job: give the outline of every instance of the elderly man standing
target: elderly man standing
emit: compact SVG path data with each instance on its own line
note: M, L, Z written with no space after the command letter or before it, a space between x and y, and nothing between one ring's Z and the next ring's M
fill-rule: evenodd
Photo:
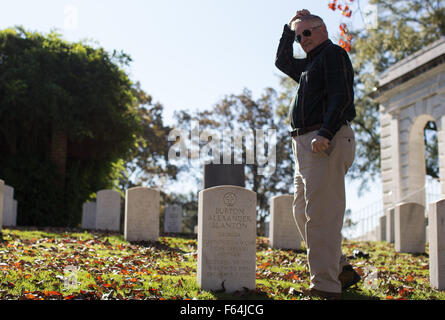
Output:
M306 294L329 299L340 299L342 290L358 282L360 278L341 252L342 230L345 208L345 189L344 178L347 171L354 161L355 149L354 133L349 124L356 115L354 103L353 80L354 75L352 65L346 51L328 39L327 29L322 19L302 9L285 25L278 49L275 63L276 67L289 76L299 84L297 92L290 106L290 116L293 153L295 158L294 195L293 212L295 220L302 237L306 244L310 276L310 289ZM299 43L307 55L305 59L296 59L293 55L293 40Z

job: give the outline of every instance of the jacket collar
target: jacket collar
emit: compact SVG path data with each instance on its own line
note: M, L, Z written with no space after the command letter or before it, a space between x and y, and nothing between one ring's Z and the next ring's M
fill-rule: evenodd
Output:
M329 39L327 39L312 50L311 51L307 53L307 58L311 63L319 53L327 46L332 44L332 41Z

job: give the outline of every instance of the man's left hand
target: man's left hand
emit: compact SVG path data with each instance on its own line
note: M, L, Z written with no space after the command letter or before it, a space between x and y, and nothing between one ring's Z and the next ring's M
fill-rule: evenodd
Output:
M330 140L322 136L318 135L311 141L312 152L316 153L324 151L329 148L330 142Z

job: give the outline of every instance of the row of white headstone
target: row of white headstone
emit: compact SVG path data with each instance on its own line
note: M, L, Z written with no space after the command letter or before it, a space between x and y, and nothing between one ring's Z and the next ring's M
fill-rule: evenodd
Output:
M3 226L8 227L12 227L16 226L17 220L17 202L14 198L14 188L10 186L4 184L4 180L0 180L0 192L2 199L2 203L0 203L0 227Z
M427 215L428 221L428 228L426 224L425 208L421 205L416 203L402 203L390 209L384 216L380 217L379 232L379 240L394 243L395 250L398 252L409 253L424 253L426 245L426 238L428 238L429 246L429 260L430 282L433 287L440 290L445 290L445 198L429 204Z
M205 290L216 290L223 289L227 292L233 292L244 288L255 289L256 269L256 193L242 187L225 185L202 190L199 194L198 209L198 254L197 277L198 284ZM159 228L160 194L158 190L142 187L136 187L126 191L125 208L124 236L127 241L157 241L159 236ZM293 195L284 195L272 198L270 204L271 215L270 230L271 247L287 249L301 249L301 240L292 215ZM110 190L102 190L97 193L97 203L84 204L84 221L94 221L92 216L96 215L95 229L118 230L119 214L111 212L118 212L120 196L118 192ZM166 206L164 227L180 230L182 213L181 206Z
M159 234L160 196L160 191L151 188L141 187L137 187L126 190L125 209L124 232L125 238L129 241L157 241ZM82 215L82 222L81 227L84 229L90 229L116 231L120 231L121 205L121 197L118 191L112 190L102 190L97 192L96 197L96 202L87 202L83 204ZM182 231L182 207L178 205L166 205L164 209L164 232L179 233Z

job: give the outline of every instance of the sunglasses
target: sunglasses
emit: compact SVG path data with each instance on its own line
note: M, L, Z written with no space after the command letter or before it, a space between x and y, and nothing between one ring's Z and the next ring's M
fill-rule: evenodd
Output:
M312 34L311 30L313 30L321 26L322 25L317 25L319 26L315 26L309 29L305 29L301 34L306 37L310 37ZM301 35L299 34L298 33L295 37L295 41L298 43L302 42L301 41Z

